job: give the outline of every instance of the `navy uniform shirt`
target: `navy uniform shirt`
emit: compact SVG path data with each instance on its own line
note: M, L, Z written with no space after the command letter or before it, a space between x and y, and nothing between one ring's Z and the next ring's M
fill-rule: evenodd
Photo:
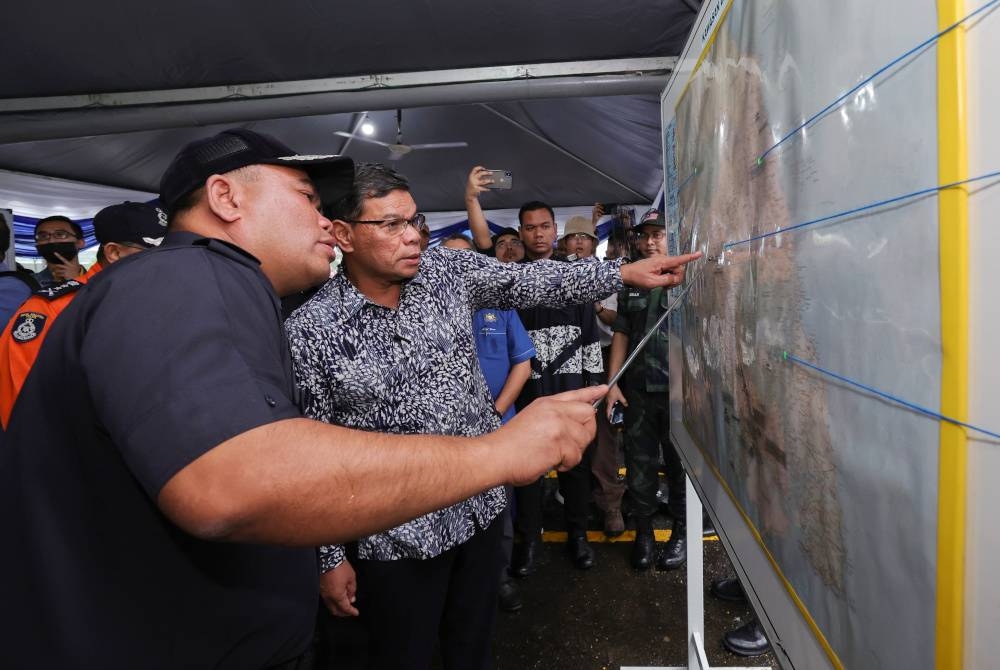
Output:
M221 442L261 425L297 416L288 348L281 329L278 299L255 258L233 246L187 233L172 233L161 247L123 260L96 276L56 321L15 406L0 459L0 521L6 546L0 554L0 602L7 614L0 630L0 668L262 668L293 658L308 648L317 598L318 574L314 550L204 541L188 535L165 518L154 503L162 487L177 472Z

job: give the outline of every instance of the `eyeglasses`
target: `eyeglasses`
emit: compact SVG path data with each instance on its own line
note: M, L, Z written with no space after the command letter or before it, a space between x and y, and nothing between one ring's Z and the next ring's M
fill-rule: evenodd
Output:
M635 233L636 237L640 240L653 239L651 240L658 241L666 238L665 231L659 230L654 231L640 231Z
M76 234L65 230L56 230L51 233L45 232L40 232L36 233L34 238L36 242L47 242L51 239L52 240L63 242L72 239L78 239Z
M348 223L377 225L379 230L391 237L399 236L406 230L407 226L412 226L418 230L418 232L429 231L426 225L426 217L422 214L418 213L412 219L402 219L402 218L378 220L344 220Z
M577 233L571 234L564 236L565 239L573 239L577 240L588 239L592 239L591 236L585 233Z
M497 241L495 245L495 249L512 249L523 248L523 243L521 240L514 238L510 238L506 240Z

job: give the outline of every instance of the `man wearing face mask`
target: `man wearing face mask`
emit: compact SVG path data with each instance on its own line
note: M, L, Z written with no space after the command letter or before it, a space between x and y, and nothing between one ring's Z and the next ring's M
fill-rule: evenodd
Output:
M39 220L35 228L35 239L37 252L47 261L47 267L35 275L36 279L42 288L48 288L81 276L86 272L78 260L78 253L84 246L84 237L82 229L79 224L62 215L54 215Z
M157 207L142 203L127 202L103 208L94 218L95 237L100 245L96 262L90 270L79 276L37 291L16 312L0 336L0 422L6 429L16 399L54 321L71 302L81 287L105 267L145 249L158 246L163 237L167 220L165 213ZM37 229L52 231L68 230L70 226L53 228L51 223L40 222ZM67 258L60 250L59 256ZM46 244L39 244L40 251ZM61 216L58 223L64 224Z

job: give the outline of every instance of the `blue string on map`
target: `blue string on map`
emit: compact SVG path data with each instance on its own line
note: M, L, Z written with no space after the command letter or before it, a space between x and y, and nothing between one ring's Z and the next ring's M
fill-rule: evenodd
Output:
M1000 439L1000 434L944 415L891 394L887 393L812 364L783 350L782 355L783 359L806 367L815 371L871 393L885 399L916 411L927 416L983 434L993 438Z
M675 197L679 195L693 178L699 174L699 168L695 167L691 174L683 180L683 182L679 185L674 193Z
M734 247L795 230L851 215L892 204L900 201L938 192L946 189L992 178L1000 178L1000 171L995 171L963 180L923 189L829 215L803 222L775 231L758 235L744 240L728 242L723 245L723 251L728 250Z
M869 83L874 79L910 56L938 40L943 36L974 17L998 4L1000 0L990 0L986 4L894 59L846 92L783 137L759 156L755 162L755 166L760 166L772 151L844 101L849 96Z

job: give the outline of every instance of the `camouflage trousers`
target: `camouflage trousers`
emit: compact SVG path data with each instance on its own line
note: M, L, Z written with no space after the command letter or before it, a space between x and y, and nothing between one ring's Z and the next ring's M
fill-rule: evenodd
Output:
M658 509L657 492L659 488L658 472L662 454L669 489L668 508L674 518L683 521L685 512L685 474L679 457L669 439L668 393L652 393L624 390L628 405L625 411L624 454L627 471L626 484L632 500L638 530L651 523L651 518Z

